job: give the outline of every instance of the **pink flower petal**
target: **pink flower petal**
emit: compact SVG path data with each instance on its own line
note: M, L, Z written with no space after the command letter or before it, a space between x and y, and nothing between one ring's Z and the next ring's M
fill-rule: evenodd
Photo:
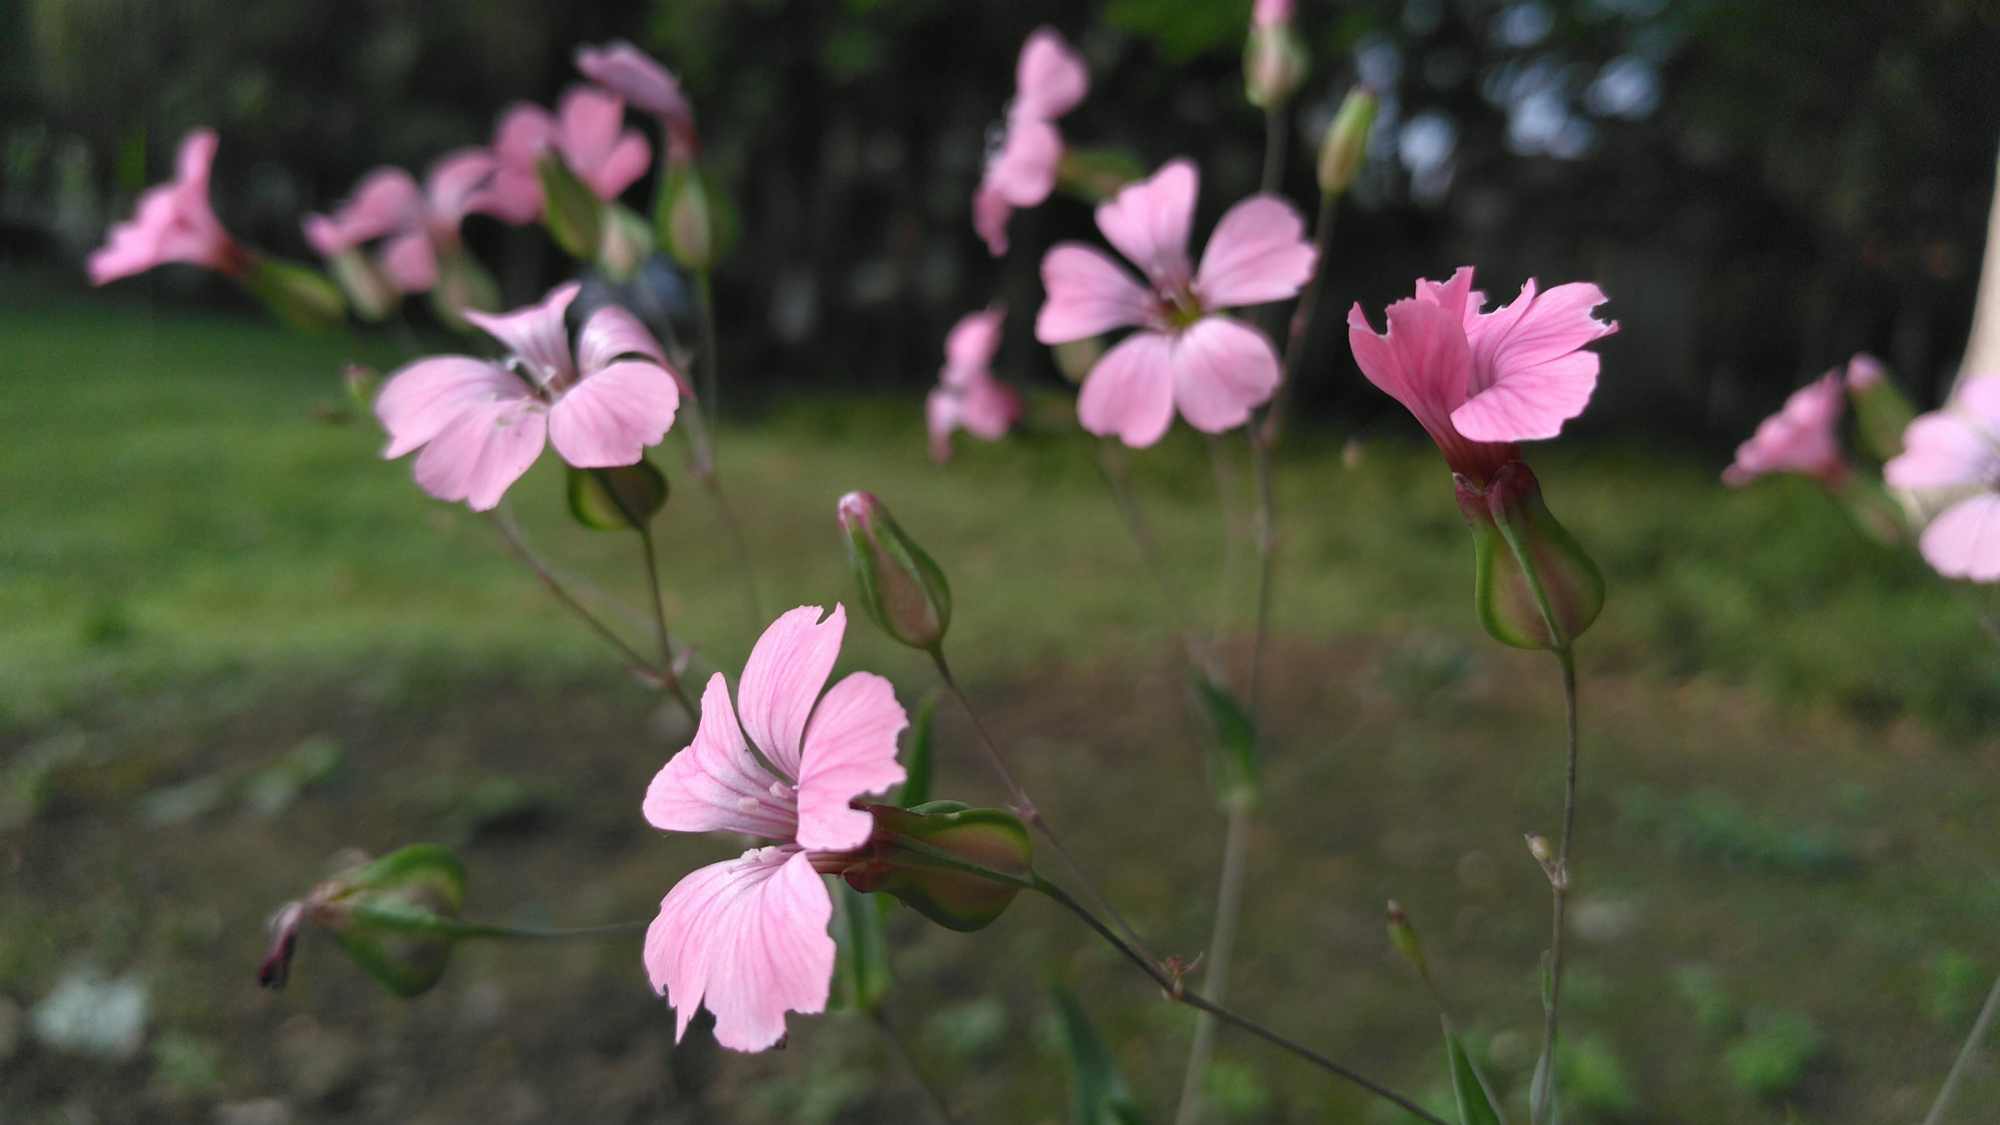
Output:
M680 400L677 384L665 368L647 361L630 360L614 363L579 380L559 397L549 411L549 439L566 462L579 468L600 468L634 464L642 458L645 447L660 443L674 420Z
M1094 336L1118 327L1143 324L1153 304L1153 295L1103 252L1079 243L1062 243L1051 249L1042 261L1041 274L1047 296L1036 320L1036 337L1042 343L1055 344Z
M591 87L577 85L565 93L558 110L560 129L556 142L570 168L603 199L613 200L645 171L651 159L650 145L634 130L621 131L625 104L619 97Z
M836 953L834 940L826 932L833 904L805 852L768 847L746 853L740 859L699 869L683 879L666 896L645 940L644 959L654 986L676 1011L677 1041L700 1006L706 1005L716 1018L715 1033L718 1043L738 1051L760 1051L785 1037L785 1012L817 1013L825 1009Z
M1253 409L1269 400L1281 380L1279 360L1270 342L1262 333L1239 322L1217 315L1198 320L1175 340L1171 355L1175 402L1180 412L1196 429L1217 434L1247 422Z
M997 189L983 185L973 196L973 218L975 232L987 243L990 255L997 258L1004 255L1008 250L1007 225L1014 208Z
M1066 115L1087 94L1089 83L1088 72L1083 62L1056 30L1045 26L1035 29L1025 42L1017 64L1016 113L1046 120Z
M397 459L430 441L455 420L483 404L504 399L527 399L533 394L528 386L510 371L490 361L462 356L439 356L420 359L391 374L375 400L374 411L391 439L381 455L386 459Z
M1927 526L1919 540L1920 550L1926 560L1944 577L1966 579L1977 582L2000 581L2000 494L1986 492L1961 501L1948 508Z
M457 150L440 158L432 164L426 174L425 195L428 224L434 228L455 232L480 193L486 190L498 170L498 160L490 150L477 148Z
M429 235L420 229L396 236L387 243L381 254L381 267L399 291L406 294L426 292L437 284L438 264L435 249Z
M945 343L946 362L939 381L946 385L959 385L972 376L987 370L998 348L1005 315L1004 307L995 306L963 316L951 329Z
M800 777L800 755L807 721L837 657L846 626L844 607L838 604L822 623L820 606L801 606L783 614L760 636L744 668L738 689L738 712L745 733L765 758L791 781Z
M939 465L948 464L952 453L951 436L961 423L961 398L958 393L941 386L932 390L926 398L926 421L932 459Z
M669 121L686 121L692 131L692 111L674 76L653 58L626 41L617 41L600 48L579 47L575 57L576 68L592 81L620 97L637 109Z
M1472 288L1474 273L1473 267L1467 266L1458 268L1445 283L1418 278L1415 288L1415 298L1420 301L1441 306L1460 320L1469 336L1477 325L1486 301L1485 293Z
M1194 285L1204 308L1211 310L1260 304L1294 297L1311 276L1318 250L1304 238L1304 221L1290 205L1273 196L1258 195L1237 203L1222 217L1205 247Z
M499 398L472 407L447 424L418 454L413 471L418 484L433 496L446 501L464 500L475 511L491 510L505 492L537 459L546 439L546 413L543 404L530 396Z
M1953 403L1989 436L2000 435L2000 374L1977 374L1963 380L1953 395Z
M1100 205L1096 212L1097 224L1107 240L1144 272L1156 289L1171 289L1187 284L1191 274L1186 252L1198 187L1199 174L1191 160L1177 159L1167 163L1149 179L1125 187L1112 199Z
M141 273L168 262L186 262L229 273L237 269L240 250L215 217L209 199L210 170L219 142L212 129L194 129L184 138L177 154L177 180L148 189L138 202L133 219L109 228L105 245L93 252L86 266L94 284L101 285L112 280Z
M1058 130L1050 122L1029 119L1010 122L1004 144L986 169L981 188L996 192L1014 207L1034 207L1045 201L1055 187L1057 167L1064 151L1064 143Z
M702 832L725 830L776 840L791 840L798 830L797 801L785 785L774 791L775 778L749 753L732 706L724 677L718 672L711 677L702 697L700 724L691 743L666 763L649 785L641 808L651 826L665 831Z
M543 200L537 164L545 153L555 148L559 129L553 116L541 106L517 102L504 113L497 128L492 150L498 165L490 182L467 203L467 210L487 214L516 225L533 222L542 214Z
M301 221L301 229L309 245L323 257L330 259L352 248L352 244L336 222L324 214L313 213L305 216Z
M463 313L467 321L500 341L524 362L536 383L543 386L566 380L575 373L564 315L582 287L576 282L567 282L552 289L542 302L503 314L490 314L468 309Z
M1387 333L1378 335L1370 328L1359 304L1353 306L1348 317L1350 345L1358 365L1369 381L1409 409L1441 447L1460 439L1450 415L1464 401L1464 387L1471 365L1471 350L1459 318L1443 306L1418 299L1404 299L1391 304L1387 310Z
M1173 345L1168 335L1144 329L1131 335L1103 356L1085 379L1078 401L1078 417L1085 430L1101 436L1117 435L1129 447L1145 448L1159 441L1172 422L1174 398Z
M1563 422L1581 413L1593 393L1599 368L1599 357L1580 348L1617 330L1616 322L1600 322L1590 312L1607 299L1594 283L1566 283L1536 297L1534 281L1528 281L1515 303L1480 317L1466 333L1473 352L1473 368L1465 389L1469 400L1452 416L1461 433L1474 440L1500 442L1556 437Z
M373 171L363 178L347 201L335 212L334 220L350 247L390 234L419 228L423 215L423 196L414 179L403 168L385 167Z
M663 367L667 365L664 350L639 319L627 309L614 305L605 305L593 313L580 334L577 348L579 372L586 377L603 368L622 356L643 356Z
M1790 395L1781 411L1763 421L1749 440L1740 445L1733 463L1723 474L1724 483L1738 487L1761 475L1781 471L1797 471L1813 475L1830 484L1846 474L1847 469L1838 444L1836 429L1844 402L1840 372L1832 371Z
M2000 476L2000 451L1996 451L1995 442L1965 417L1949 410L1924 414L1913 421L1903 433L1904 452L1884 464L1884 480L1899 489L1922 490L1988 483Z
M1024 412L1024 405L1017 391L987 374L983 373L972 378L961 389L961 425L974 435L988 441L996 441L1003 438Z
M872 833L873 819L868 813L849 808L849 801L861 795L882 793L905 779L905 770L896 760L898 735L909 723L889 681L874 673L854 672L835 684L818 703L806 732L797 794L799 826L796 841L810 850L845 851L860 847Z

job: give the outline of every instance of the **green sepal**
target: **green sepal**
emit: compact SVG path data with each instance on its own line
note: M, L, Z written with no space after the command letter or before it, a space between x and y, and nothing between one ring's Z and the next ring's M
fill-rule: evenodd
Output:
M659 245L680 265L696 273L707 273L730 251L737 233L736 213L726 191L705 165L693 160L671 164L653 218Z
M590 469L567 466L567 491L569 510L578 523L595 530L618 531L643 529L664 506L670 490L664 474L643 458L633 465Z
M1058 1027L1070 1080L1072 1125L1144 1125L1145 1119L1135 1100L1129 1083L1076 996L1058 982L1050 981L1048 988L1056 1009Z
M1137 158L1122 149L1099 149L1083 150L1071 148L1066 150L1058 162L1056 170L1056 188L1093 205L1110 199L1126 186L1147 177L1145 168Z
M557 244L572 257L587 261L596 259L601 244L604 204L590 187L574 174L557 152L549 151L536 165L544 195L544 223Z
M833 983L833 1007L872 1013L879 1009L893 980L885 926L885 911L892 908L887 898L865 896L843 882L835 885L833 927L837 950Z
M241 276L242 284L265 303L279 320L291 327L310 332L325 332L345 320L347 306L339 286L318 271L298 264L261 256L253 258Z
M1245 811L1254 806L1259 794L1259 739L1254 720L1245 706L1226 688L1216 684L1200 671L1190 669L1188 677L1210 731L1213 753L1210 770L1211 780L1219 806L1228 812Z
M438 845L420 844L403 848L330 880L336 887L312 906L313 917L328 929L362 969L397 996L414 997L430 989L442 975L455 942L478 934L481 928L460 922L455 918L463 903L465 875L455 854Z
M1532 471L1521 461L1511 461L1502 466L1483 490L1461 476L1456 496L1473 534L1476 558L1475 603L1482 625L1497 641L1518 648L1565 650L1593 623L1601 609L1605 595L1603 575L1579 543L1549 512Z
M838 516L860 604L871 620L891 638L909 647L930 651L940 646L949 627L952 610L951 592L945 576L933 559L904 531L878 499L864 491L844 495L838 503Z
M906 810L884 805L867 806L876 823L868 848L872 854L847 868L842 875L857 892L890 894L935 923L956 931L969 932L984 928L1004 912L1020 889L1033 883L1032 844L1026 826L1013 814L998 810L972 808L959 802L933 801Z

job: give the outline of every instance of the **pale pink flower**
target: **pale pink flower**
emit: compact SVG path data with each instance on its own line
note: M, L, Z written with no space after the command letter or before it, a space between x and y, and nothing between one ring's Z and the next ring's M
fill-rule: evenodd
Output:
M88 271L95 285L145 272L167 262L190 262L234 277L248 267L248 255L223 228L214 214L209 197L210 170L219 142L215 131L200 127L187 134L178 150L176 180L150 188L140 197L133 218L110 228L105 244L89 256Z
M632 107L660 119L667 140L670 162L681 162L692 157L698 148L691 106L671 72L627 41L617 41L600 48L579 47L575 57L577 69L599 86L624 99Z
M996 306L961 318L948 335L945 346L946 361L940 373L939 386L930 392L927 402L927 419L933 457L940 465L950 460L952 432L961 427L988 441L1000 440L1024 411L1018 392L993 377L989 366L999 344L1005 309Z
M1904 452L1884 465L1884 478L1892 487L1917 492L1971 493L1958 497L1928 523L1919 540L1920 553L1942 576L1982 582L2000 581L2000 374L1983 374L1964 380L1945 409L1919 416L1904 431Z
M489 510L538 457L546 439L566 462L581 469L632 465L641 459L644 447L659 443L673 423L682 392L680 381L667 367L662 348L630 312L612 305L597 310L583 328L573 357L563 315L581 287L573 281L553 289L542 303L497 316L465 310L464 317L512 349L508 364L466 356L433 356L415 361L390 376L375 403L375 411L391 438L382 455L393 460L423 446L415 464L416 481L433 496L448 501L466 500L473 510Z
M724 1046L743 1051L762 1051L784 1038L786 1011L810 1014L824 1010L835 959L835 943L826 930L833 905L813 859L861 848L873 833L871 814L849 807L856 796L882 792L906 778L896 759L897 737L908 721L889 681L872 673L854 671L820 697L844 635L845 609L838 604L824 622L820 606L804 606L785 613L764 632L745 665L733 710L724 676L713 674L703 695L701 719L691 745L667 762L648 787L642 808L655 828L681 832L733 831L775 842L688 874L666 895L645 939L644 960L654 986L677 1012L677 1039L703 1004L715 1015L715 1038Z
M1186 254L1199 179L1195 165L1184 159L1170 162L1149 179L1130 185L1096 209L1097 224L1107 239L1147 275L1143 286L1105 252L1079 243L1058 244L1044 259L1041 271L1047 298L1036 319L1036 338L1052 345L1092 337L1125 325L1140 328L1106 353L1086 378L1077 403L1080 422L1091 433L1119 436L1130 447L1148 447L1163 437L1177 409L1197 429L1216 434L1241 424L1274 393L1281 376L1276 350L1263 332L1220 314L1221 310L1292 298L1313 272L1317 251L1303 236L1303 220L1289 204L1271 195L1256 195L1238 203L1221 217L1195 270Z
M521 102L509 108L500 119L492 149L498 165L490 183L470 201L468 208L516 224L532 222L542 214L543 202L538 162L550 151L559 152L568 168L603 200L613 201L645 172L651 161L651 147L636 130L623 129L624 102L618 95L580 84L565 93L554 116L540 106Z
M1569 283L1539 293L1531 278L1515 302L1485 314L1486 294L1472 289L1473 267L1462 267L1446 283L1418 280L1415 295L1388 306L1386 334L1375 334L1357 302L1348 317L1350 345L1361 370L1372 383L1408 408L1439 446L1452 470L1483 488L1502 464L1519 458L1514 442L1555 437L1564 422L1581 414L1595 388L1600 360L1583 346L1617 330L1617 323L1595 320L1591 311L1608 299L1594 283Z
M1752 436L1738 448L1734 462L1723 473L1722 480L1732 486L1741 486L1767 473L1793 471L1809 474L1831 489L1841 487L1850 471L1841 451L1836 432L1845 399L1840 371L1834 370L1793 393L1779 412L1762 421Z
M438 255L456 252L461 245L460 229L463 219L496 174L497 163L491 151L468 148L442 157L430 167L422 191L408 173L392 166L375 170L362 180L351 197L330 216L310 214L301 223L307 240L328 259L377 239L385 239L379 259L383 271L402 294L424 292L438 283Z
M1008 110L1003 135L989 156L973 205L975 230L986 241L993 257L1004 255L1007 249L1006 225L1014 208L1040 205L1052 192L1065 145L1054 121L1070 112L1088 92L1088 73L1082 61L1058 32L1048 26L1036 29L1025 42L1017 64L1017 93Z

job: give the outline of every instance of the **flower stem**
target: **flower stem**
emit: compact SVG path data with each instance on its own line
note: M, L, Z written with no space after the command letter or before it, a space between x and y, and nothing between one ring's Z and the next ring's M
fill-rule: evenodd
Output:
M1178 977L1161 966L1150 962L1065 891L1036 875L1035 888L1074 914L1160 986L1169 1000L1186 1004L1260 1038L1359 1086L1433 1125L1450 1125L1412 1100L1367 1076L1186 988Z
M765 623L753 568L732 509L722 489L716 470L715 433L720 424L719 399L719 337L716 327L711 280L707 271L696 272L701 392L697 408L699 434L690 434L690 443L699 451L692 455L696 464L695 475L713 503L736 569L742 577L753 633Z
M940 646L930 650L941 680L970 718L989 763L1007 788L1021 818L1042 835L1089 896L1116 924L1151 971L1165 972L1159 959L1150 951L1134 929L1108 901L1052 830L1038 808L1009 770L1001 753L951 672Z
M1218 1004L1225 998L1236 930L1241 906L1252 812L1246 804L1230 809L1215 919L1202 978L1205 991ZM1216 1030L1215 1016L1203 1011L1198 1017L1184 1078L1176 1121L1179 1125L1192 1125L1200 1118L1206 1069L1212 1057Z
M648 921L634 921L588 927L572 928L552 928L520 927L482 923L460 923L456 928L458 937L529 941L585 939L616 937L645 932L652 923Z
M1189 660L1217 683L1226 679L1216 652L1196 626L1188 599L1166 567L1132 485L1123 453L1111 438L1105 438L1101 446L1101 461L1117 507L1129 536L1158 585L1184 638Z
M1944 1113L1954 1095L1978 1048L1986 1038L2000 1009L2000 977L1996 979L1932 1106L1923 1121L1923 1125L1941 1125Z
M1549 955L1549 983L1542 1052L1531 1091L1531 1124L1540 1125L1547 1115L1554 1094L1555 1057L1563 973L1565 910L1571 883L1569 862L1577 795L1578 753L1578 720L1577 687L1573 650L1566 646L1555 650L1561 669L1566 712L1567 752L1563 822L1557 853L1547 870L1552 890L1552 934Z
M1215 625L1209 642L1212 648L1219 650L1226 639L1241 560L1241 543L1244 536L1244 519L1238 503L1237 471L1227 445L1220 435L1207 435L1212 471L1215 481L1225 538L1225 551L1216 599Z

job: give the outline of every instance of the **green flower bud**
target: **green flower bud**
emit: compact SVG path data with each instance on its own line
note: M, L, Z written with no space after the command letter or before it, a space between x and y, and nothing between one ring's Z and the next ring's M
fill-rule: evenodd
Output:
M294 328L314 332L326 331L343 320L346 314L346 303L338 286L316 270L290 262L264 257L252 257L241 276L241 281L249 291L264 301L278 319Z
M592 189L571 171L558 153L551 151L543 156L537 166L544 197L544 224L560 247L572 257L584 260L596 259L601 244L604 205Z
M304 901L288 905L273 922L274 942L259 975L266 987L281 987L287 976L300 920L307 916L324 927L371 977L399 996L412 997L429 990L443 974L451 950L459 939L477 934L479 928L457 921L464 894L464 871L455 855L441 846L424 844L406 847L381 858L352 867L317 885Z
M1605 591L1601 572L1573 536L1554 518L1544 503L1537 478L1523 461L1503 463L1484 490L1464 475L1457 476L1457 501L1473 533L1477 560L1476 605L1482 624L1496 640L1514 647L1565 650L1594 621L1602 606Z
M867 810L875 818L875 831L859 857L839 872L855 891L888 893L944 927L966 933L983 928L1001 915L1021 888L1033 881L1032 845L1026 826L1015 815L997 810L972 808L956 802L935 801L906 810L886 805L870 805Z
M1406 913L1397 902L1391 900L1388 904L1388 925L1390 937L1395 948L1413 964L1423 976L1428 977L1428 970L1420 940Z
M569 509L579 524L595 530L642 530L667 501L669 491L666 477L644 458L633 465L590 469L567 467L568 499Z
M1296 91L1310 68L1310 59L1300 38L1286 21L1264 26L1253 26L1245 45L1244 64L1246 98L1252 105L1268 110L1280 105Z
M660 244L682 266L697 273L707 273L728 253L737 231L734 210L720 184L701 163L691 160L670 165L654 218Z
M368 321L379 321L400 301L402 294L391 282L376 262L360 249L349 247L328 262L334 279L357 315Z
M1857 434L1863 444L1877 459L1886 462L1901 454L1903 447L1903 433L1916 415L1912 404L1888 378L1880 362L1869 355L1859 354L1850 361L1845 381L1849 398L1856 410Z
M1377 113L1378 101L1373 90L1365 86L1357 86L1349 92L1324 136L1318 158L1317 175L1322 194L1336 196L1344 193L1356 178L1365 160L1369 136Z
M613 203L606 206L600 245L596 263L610 280L621 284L633 280L646 259L654 251L654 236L651 227L642 217L620 204Z
M860 603L871 619L893 639L912 648L935 652L945 636L951 617L951 595L944 575L934 561L902 531L884 506L869 492L850 492L838 502L838 518L845 540Z

